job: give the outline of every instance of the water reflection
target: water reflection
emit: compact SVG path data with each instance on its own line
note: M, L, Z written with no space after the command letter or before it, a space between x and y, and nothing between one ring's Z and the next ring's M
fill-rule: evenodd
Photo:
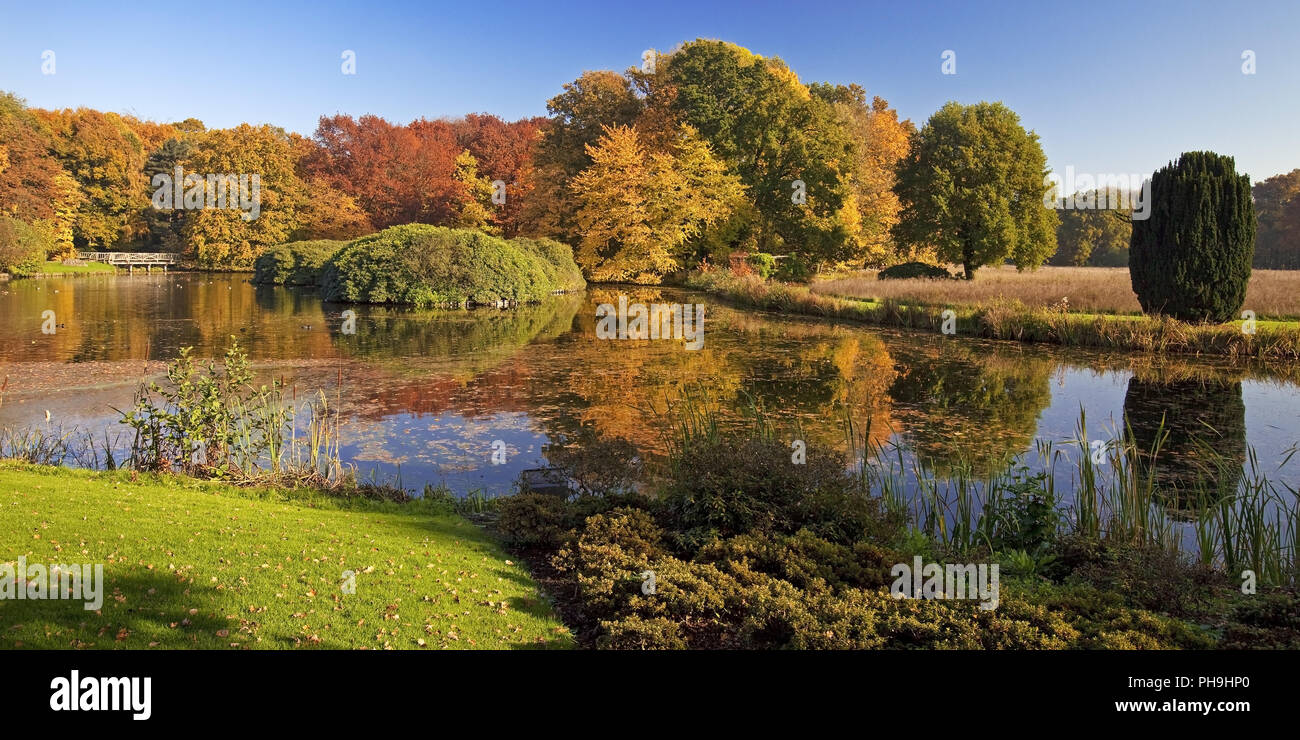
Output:
M1135 377L1130 378L1124 401L1124 420L1143 456L1149 462L1152 452L1159 452L1154 474L1166 496L1164 504L1173 517L1188 519L1201 506L1233 492L1241 479L1247 450L1246 409L1242 393L1242 383L1219 378L1170 380L1152 380Z
M889 331L739 310L671 290L600 288L513 310L423 311L357 305L356 334L342 333L342 305L322 304L313 289L249 285L243 276L192 274L17 280L0 286L0 381L10 379L0 410L0 426L43 424L46 409L62 425L115 429L113 407L125 408L139 379L159 373L160 361L191 345L199 357L219 355L234 336L248 351L260 373L283 376L301 397L322 388L342 406L346 454L363 473L400 474L406 486L445 482L458 490L507 491L519 470L545 462L546 445L562 440L623 440L648 460L664 454L664 409L688 396L738 426L754 408L766 412L780 435L847 449L847 423L877 444L897 444L926 471L944 477L961 468L981 477L998 472L1010 456L1031 451L1036 441L1072 439L1081 408L1093 423L1130 427L1146 447L1165 417L1164 476L1180 485L1200 458L1201 443L1241 461L1249 444L1270 467L1296 442L1300 399L1292 368L1100 354ZM641 302L688 301L708 304L703 349L687 352L680 341L615 341L595 337L595 304L615 301L622 291ZM66 327L53 336L40 333L41 311L50 309ZM491 464L492 443L500 439L508 449L506 465ZM1168 502L1174 513L1188 510L1188 499ZM1275 477L1300 485L1292 468ZM1233 485L1230 477L1219 476L1215 488Z

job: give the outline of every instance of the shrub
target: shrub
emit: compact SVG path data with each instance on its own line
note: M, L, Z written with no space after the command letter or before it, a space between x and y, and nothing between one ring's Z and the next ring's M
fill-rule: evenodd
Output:
M809 446L805 464L793 464L788 446L779 441L757 438L736 440L700 441L687 446L676 457L670 478L660 496L667 525L680 534L683 542L701 543L714 536L726 537L754 532L792 534L803 528L829 541L847 545L873 534L886 541L898 525L884 516L879 499L864 494L853 477L846 475L843 455L829 449Z
M1130 254L1131 284L1145 313L1166 315L1186 321L1223 322L1234 318L1242 305L1251 272L1256 227L1249 177L1237 174L1233 158L1209 152L1189 152L1152 175L1149 219L1133 221Z
M508 240L471 230L413 224L393 227L354 241L334 255L326 265L321 278L322 296L326 301L413 304L423 306L491 305L500 302L536 302L555 292L577 290L585 287L568 248L548 240Z
M39 272L52 245L41 231L16 218L0 215L0 272L7 272L15 276L30 276Z
M298 285L318 285L322 268L329 259L349 242L330 240L311 240L285 243L277 246L259 256L254 262L255 274L251 282L261 284Z
M953 277L945 268L920 262L908 262L892 266L882 270L877 275L877 279L881 280L894 279L914 279L918 278L931 279L949 279Z
M747 262L754 271L760 278L765 280L771 277L775 271L776 261L773 255L760 252L749 255Z
M776 271L774 275L776 279L781 281L805 283L809 281L813 274L813 270L803 258L797 255L790 255L778 262Z
M746 534L705 544L695 556L698 561L712 563L742 562L755 571L786 581L801 589L819 591L842 587L877 588L891 583L890 568L904 559L901 555L865 542L860 542L851 546L829 542L804 529L793 535Z
M495 526L507 543L518 546L554 548L560 543L563 533L572 527L567 522L571 506L561 497L549 494L526 493L501 498L498 504L499 517Z
M614 615L631 594L638 593L643 573L649 568L651 561L666 554L662 546L663 532L643 509L619 508L587 518L581 528L570 532L565 543L552 558L552 565L558 572L571 578L585 605L598 615Z

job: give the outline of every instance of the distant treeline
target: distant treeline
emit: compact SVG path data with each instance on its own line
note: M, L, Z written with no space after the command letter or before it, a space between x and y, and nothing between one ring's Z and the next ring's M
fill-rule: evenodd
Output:
M1127 264L1128 222L1115 212L1066 210L1045 214L1039 209L1046 166L1037 138L1002 104L947 105L919 129L857 84L804 83L784 62L721 41L695 40L624 71L586 71L546 103L549 116L507 122L488 114L396 124L375 116L324 115L310 138L267 125L212 129L195 119L163 124L84 108L53 111L30 108L14 95L0 93L0 243L0 270L24 258L67 256L76 250L161 250L183 253L202 267L248 269L265 250L289 241L353 239L395 225L417 223L475 229L506 237L548 237L570 244L589 279L655 283L670 273L724 260L735 251L778 255L779 276L797 278L825 266L882 267L911 260L982 264ZM1300 174L1299 170L1256 184L1259 219L1256 267L1300 267ZM212 208L204 190L244 174L259 176L257 218L236 207ZM156 208L155 193L174 182L177 194L197 192L198 198L166 198L169 209ZM942 159L957 146L976 152L962 161ZM972 218L987 225L970 236Z

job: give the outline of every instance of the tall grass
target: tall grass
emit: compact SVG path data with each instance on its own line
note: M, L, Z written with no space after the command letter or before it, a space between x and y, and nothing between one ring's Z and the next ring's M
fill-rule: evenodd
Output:
M1133 291L1128 268L1076 267L1047 266L1036 270L1022 272L1007 266L981 268L973 281L912 279L898 280L877 280L875 271L867 271L822 281L811 286L816 293L882 302L888 300L928 306L972 306L1004 301L1016 301L1031 309L1068 307L1071 311L1097 313L1139 315L1142 310ZM1261 319L1300 319L1300 270L1253 270L1243 308L1254 310Z
M1081 408L1074 439L1059 443L1040 439L1031 453L1012 457L1004 467L981 477L972 474L972 466L957 459L943 476L938 476L902 445L874 432L872 418L859 425L846 412L844 425L853 475L865 495L880 497L889 510L905 514L915 530L946 551L963 554L980 552L1042 557L1055 539L1067 534L1099 543L1181 550L1234 577L1252 569L1261 585L1283 585L1300 583L1300 492L1272 480L1251 449L1245 464L1203 448L1195 457L1206 462L1191 491L1179 490L1158 472L1166 465L1186 465L1185 461L1165 460L1162 448L1170 433L1162 423L1144 448L1129 427L1101 432L1105 444L1093 445L1086 414ZM670 467L683 450L695 444L715 444L724 437L715 412L697 396L685 395L665 408L668 430ZM773 420L757 407L751 411L761 418L739 433L773 438ZM1193 519L1183 523L1171 516L1168 503L1191 498ZM1235 480L1235 486L1225 492L1210 483L1215 480ZM1293 448L1277 466L1287 465L1295 452Z
M973 337L1166 354L1219 355L1230 357L1294 361L1300 360L1300 324L1259 322L1253 334L1244 332L1240 323L1209 325L1189 324L1169 318L1076 313L1062 308L1031 308L1015 300L1002 299L974 305L943 305L907 304L894 297L876 301L836 297L817 292L803 286L765 282L753 276L738 276L719 270L691 275L686 286L708 292L740 304L775 311L857 321L872 324L942 333L949 317L957 336Z
M351 471L341 463L339 401L341 397L341 378L334 405L322 389L300 404L296 387L287 387L282 377L260 386L254 384L245 355L234 342L219 365L210 361L202 371L194 365L187 347L167 367L167 385L153 383L139 387L133 408L121 413L121 422L134 431L126 459L130 466L139 470L180 472L201 477L218 478L233 482L328 488L352 481Z

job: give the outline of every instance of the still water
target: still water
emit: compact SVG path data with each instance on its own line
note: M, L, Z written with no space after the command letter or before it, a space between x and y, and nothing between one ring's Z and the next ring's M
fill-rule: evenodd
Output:
M46 426L127 436L114 409L128 409L140 381L161 378L162 363L189 345L197 357L217 357L235 337L263 377L284 377L301 399L323 389L342 409L342 455L362 476L395 477L407 488L443 483L458 492L507 493L521 470L545 464L545 446L593 436L630 440L644 457L663 455L668 406L688 396L740 424L747 409L761 408L782 435L847 450L846 418L869 433L872 444L894 447L940 478L960 466L980 476L1003 469L1012 455L1034 453L1040 440L1061 444L1078 439L1080 412L1086 412L1089 440L1111 440L1127 423L1142 440L1163 422L1170 432L1165 463L1172 476L1193 463L1200 443L1243 461L1251 448L1270 479L1300 486L1300 460L1278 467L1300 436L1300 388L1297 368L1117 353L1107 354L893 331L754 312L674 290L605 287L514 310L422 311L356 305L356 334L342 332L344 306L321 303L314 289L253 286L242 276L191 273L14 280L0 284L0 427ZM646 303L679 301L706 304L703 348L687 352L680 341L600 340L595 333L595 306L622 294ZM41 332L44 311L54 311L55 335ZM497 442L504 443L505 464L492 463Z

